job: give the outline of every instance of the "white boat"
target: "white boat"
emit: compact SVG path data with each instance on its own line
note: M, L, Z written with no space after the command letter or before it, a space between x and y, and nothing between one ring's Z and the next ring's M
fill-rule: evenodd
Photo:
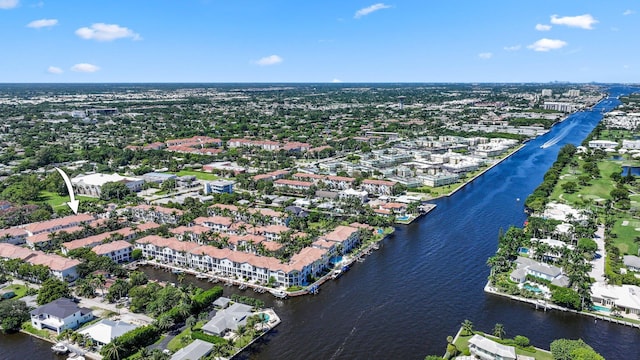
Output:
M276 297L279 298L285 298L287 297L287 293L281 290L270 290L270 293Z
M57 354L66 354L69 350L67 346L63 343L57 343L51 347L51 350Z
M196 276L196 278L201 279L206 279L208 276L207 275L202 273L198 273Z

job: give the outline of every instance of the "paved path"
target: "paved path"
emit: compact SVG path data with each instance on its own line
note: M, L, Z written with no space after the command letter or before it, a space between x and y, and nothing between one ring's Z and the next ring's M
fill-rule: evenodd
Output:
M604 230L604 226L600 225L597 229L595 233L594 241L597 243L598 247L597 253L602 256L598 258L591 261L593 267L589 274L597 282L606 283L606 280L604 276L604 270L606 254L605 249Z

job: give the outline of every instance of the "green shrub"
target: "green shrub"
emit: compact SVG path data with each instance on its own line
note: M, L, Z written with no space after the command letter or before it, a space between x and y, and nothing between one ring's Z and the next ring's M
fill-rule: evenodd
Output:
M197 330L193 330L191 334L192 339L199 339L210 343L217 344L224 344L226 341L222 338L218 336L217 336L206 334L199 329Z

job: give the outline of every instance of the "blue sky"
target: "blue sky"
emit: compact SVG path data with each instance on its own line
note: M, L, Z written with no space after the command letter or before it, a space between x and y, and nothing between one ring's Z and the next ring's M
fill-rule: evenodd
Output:
M553 81L638 83L640 79L640 6L639 1L557 0L434 1L424 0L370 1L344 0L0 0L0 31L1 37L0 83L15 82L542 82Z

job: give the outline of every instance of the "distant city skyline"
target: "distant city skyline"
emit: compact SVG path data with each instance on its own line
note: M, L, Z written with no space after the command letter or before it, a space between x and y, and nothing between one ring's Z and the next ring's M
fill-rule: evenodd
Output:
M418 1L296 1L290 0L264 1L168 0L146 1L78 1L0 0L0 25L3 53L0 63L0 83L153 82L534 82L601 82L640 83L640 52L635 34L640 33L640 4L631 0L613 2L555 1Z

